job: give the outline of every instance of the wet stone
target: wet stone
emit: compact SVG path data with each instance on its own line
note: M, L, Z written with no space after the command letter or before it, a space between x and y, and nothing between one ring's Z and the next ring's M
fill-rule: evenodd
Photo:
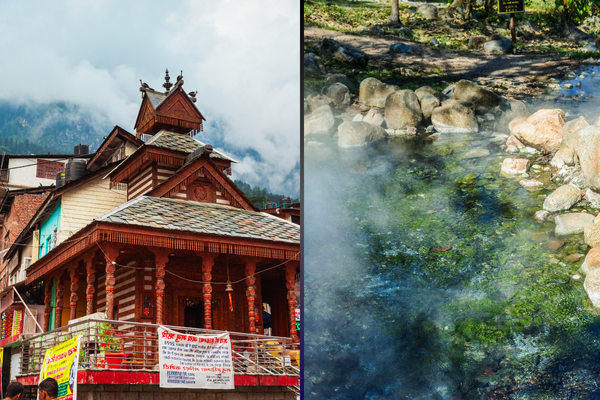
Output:
M569 213L556 216L555 221L556 224L555 233L558 236L577 234L584 232L584 228L594 223L594 216L590 214L584 213Z

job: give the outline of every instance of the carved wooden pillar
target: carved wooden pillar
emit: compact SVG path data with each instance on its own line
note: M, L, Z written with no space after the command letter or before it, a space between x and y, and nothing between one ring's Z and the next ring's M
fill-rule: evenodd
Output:
M212 278L212 269L214 265L214 255L210 253L202 253L202 273L203 271L202 279L204 283L202 288L204 305L204 329L212 329L212 312L211 308L212 294L211 296L212 290L211 282Z
M289 309L290 327L290 335L294 342L299 342L299 338L297 334L295 319L295 314L296 296L294 291L295 287L296 263L289 262L286 266L286 277L287 297Z
M62 325L63 298L64 294L64 283L62 278L63 274L63 270L57 273L56 278L57 286L56 299L55 322L55 329L61 327Z
M44 332L47 332L49 330L51 313L52 286L52 278L48 278L44 282L45 286L44 311Z
M89 315L93 313L94 306L95 280L96 279L95 274L94 255L95 254L91 253L86 255L85 259L86 273L87 274L86 279L87 284L86 291L86 315Z
M119 254L117 246L111 242L102 246L103 251L105 255L106 266L105 268L106 274L105 283L106 299L105 303L106 307L106 316L108 320L112 320L116 317L113 315L114 299L114 292L115 278L114 274L116 270L116 261Z
M164 282L165 272L165 268L168 261L169 253L168 249L158 249L153 251L155 256L156 278L157 278L155 286L156 292L156 324L161 325L164 323L164 291L166 286Z
M246 294L248 306L249 326L249 333L256 334L255 313L255 307L254 305L256 293L256 287L255 285L256 279L254 275L256 271L256 260L252 258L243 258L246 264L245 268L246 282L247 287L246 290Z
M78 283L79 281L79 266L80 265L76 264L70 268L70 279L71 283L70 288L71 292L70 299L70 320L76 319L77 305L78 298L77 291L79 287Z

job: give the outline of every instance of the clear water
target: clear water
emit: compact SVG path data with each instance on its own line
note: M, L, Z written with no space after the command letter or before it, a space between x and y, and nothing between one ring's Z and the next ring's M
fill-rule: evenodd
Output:
M539 223L533 217L550 189L531 193L522 188L516 179L499 177L501 161L508 156L487 132L472 136L448 135L434 142L419 138L391 140L371 148L342 151L333 142L320 146L304 146L304 206L305 326L304 391L306 399L521 399L600 398L600 317L587 298L580 269L583 258L575 260L566 256L588 252L581 235L555 238L553 222ZM476 147L491 151L489 156L464 160L465 154ZM548 179L547 165L540 165L540 179ZM559 250L552 250L554 240L566 242Z

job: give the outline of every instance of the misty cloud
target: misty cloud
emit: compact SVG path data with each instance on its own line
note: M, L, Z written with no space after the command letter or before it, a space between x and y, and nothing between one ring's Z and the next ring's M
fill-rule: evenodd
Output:
M158 91L164 81L164 71L168 67L173 82L182 69L187 92L198 90L196 105L206 118L205 130L197 137L204 142L218 142L221 148L241 162L233 168L234 176L255 185L267 186L273 191L299 195L299 98L300 88L299 3L291 1L180 1L172 3L134 1L130 2L104 1L49 3L35 0L27 3L7 1L0 4L0 48L4 61L0 66L3 82L0 88L0 99L18 103L43 103L59 101L74 103L91 112L96 123L105 126L119 125L132 132L140 103L139 78Z

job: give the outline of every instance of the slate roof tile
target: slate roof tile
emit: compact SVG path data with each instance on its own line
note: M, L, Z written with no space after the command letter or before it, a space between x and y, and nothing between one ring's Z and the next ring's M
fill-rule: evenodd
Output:
M177 199L159 198L143 196L132 201L124 207L122 206L97 218L98 221L103 221L124 224L194 232L224 236L251 238L300 244L300 231L299 227L288 222L261 212L249 211L219 204L203 203Z
M204 143L190 136L185 135L163 130L151 137L146 143L146 145L151 145L157 147L188 153L192 152L196 149L204 145ZM210 155L211 158L218 158L228 160L234 162L238 162L233 159L217 151L213 151Z

